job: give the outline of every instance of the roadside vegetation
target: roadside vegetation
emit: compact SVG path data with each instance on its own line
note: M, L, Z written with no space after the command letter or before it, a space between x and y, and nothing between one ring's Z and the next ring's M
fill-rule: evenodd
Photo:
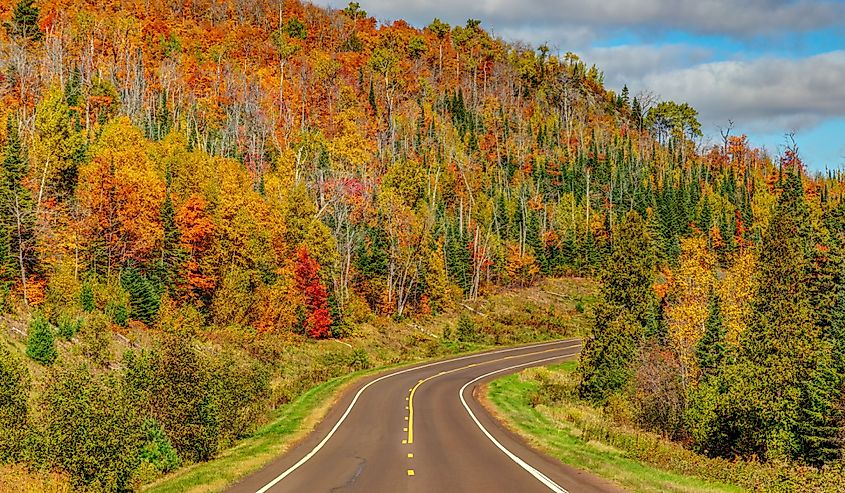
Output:
M283 341L258 335L235 343L227 332L205 328L206 344L180 333L139 333L136 340L147 337L144 349L121 338L106 338L101 351L105 366L91 366L82 338L63 339L58 328L46 324L55 335L56 362L47 367L25 356L25 341L13 337L0 342L0 374L12 385L0 395L1 409L15 409L1 416L0 452L16 457L22 465L0 467L10 489L102 491L149 489L156 492L217 491L272 459L312 428L343 386L368 370L492 347L583 335L595 294L595 283L586 279L566 278L547 280L535 287L503 290L442 315L395 321L389 317L377 317L355 325L344 339L318 341L297 335ZM39 473L59 467L65 474ZM32 325L45 323L33 318Z
M692 451L661 434L642 430L626 412L612 406L598 407L579 397L580 377L577 372L577 360L557 366L531 369L493 381L488 386L486 395L492 412L510 428L523 436L533 445L566 463L591 472L616 483L632 493L689 492L806 492L833 493L845 491L845 476L841 470L831 467L820 470L813 468L797 468L789 464L737 459L710 458Z

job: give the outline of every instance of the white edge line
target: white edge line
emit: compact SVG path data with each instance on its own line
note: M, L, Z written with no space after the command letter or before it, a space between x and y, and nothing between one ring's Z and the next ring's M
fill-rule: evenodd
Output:
M368 383L358 391L344 413L324 438L307 454L292 466L283 472L260 489L255 493L265 493L304 464L320 451L339 428L350 413L364 391L372 385L388 378L402 374L430 367L468 359L481 357L520 350L530 349L564 343L569 342L565 340L563 341L554 341L533 345L511 348L465 356L431 363L420 366L416 366L384 375ZM562 493L568 493L564 489Z
M505 447L498 441L491 434L480 422L476 416L471 410L464 397L464 392L467 387L476 382L489 376L517 368L529 366L548 361L556 360L570 355L558 356L546 358L501 369L484 374L466 383L459 391L459 397L466 411L478 427L487 437L492 443L518 465L524 469L552 491L556 493L570 493L559 485L535 468L528 464Z

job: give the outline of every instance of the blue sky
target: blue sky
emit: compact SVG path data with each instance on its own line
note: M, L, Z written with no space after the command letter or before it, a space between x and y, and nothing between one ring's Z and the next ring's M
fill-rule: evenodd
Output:
M606 86L618 90L626 83L632 94L648 94L657 100L687 101L699 111L706 143L719 139L719 130L733 120L733 134L747 133L754 144L764 146L775 156L785 141L785 134L793 131L802 156L810 170L845 167L845 0L654 0L402 0L357 0L365 11L383 22L402 18L417 26L427 25L435 16L452 24L463 24L467 18L481 19L482 25L508 41L523 41L536 45L545 42L561 53L572 51L604 71ZM315 0L316 4L342 9L348 2L336 0Z

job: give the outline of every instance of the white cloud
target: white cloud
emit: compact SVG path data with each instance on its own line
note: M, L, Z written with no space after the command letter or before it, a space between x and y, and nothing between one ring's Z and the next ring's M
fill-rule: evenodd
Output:
M605 82L609 87L620 88L624 85L633 82L639 82L650 74L683 68L699 64L711 59L713 55L712 50L703 47L683 44L671 44L667 45L623 45L608 47L588 48L578 53L588 64L596 64L605 74Z
M687 67L659 70L646 74L633 84L637 87L650 89L665 99L688 102L699 110L701 122L705 125L723 123L731 119L755 132L773 132L809 129L828 119L845 115L845 51L833 51L824 54L798 59L768 57L749 61L723 61L703 63Z

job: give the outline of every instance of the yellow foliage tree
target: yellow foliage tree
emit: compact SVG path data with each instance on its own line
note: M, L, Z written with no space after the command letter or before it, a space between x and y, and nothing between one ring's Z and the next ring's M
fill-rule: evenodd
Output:
M673 273L673 283L668 292L669 304L665 313L667 323L669 344L678 357L682 373L682 380L686 386L697 379L698 370L695 363L695 350L704 333L709 310L709 301L716 284L715 269L716 259L707 246L707 239L699 235L681 240L681 254L678 268Z
M87 213L83 219L84 228L91 243L91 251L98 263L104 261L108 271L131 259L142 261L149 258L159 247L163 238L160 215L160 210L164 197L164 180L156 172L146 153L147 147L146 141L140 131L126 118L120 118L104 126L99 141L94 150L91 162L80 168L78 192L80 207Z
M757 261L755 253L751 249L747 248L736 255L733 264L718 287L718 293L721 304L721 312L725 329L725 336L726 342L734 347L738 347L740 337L747 327L753 312L752 302L756 289L755 275Z

